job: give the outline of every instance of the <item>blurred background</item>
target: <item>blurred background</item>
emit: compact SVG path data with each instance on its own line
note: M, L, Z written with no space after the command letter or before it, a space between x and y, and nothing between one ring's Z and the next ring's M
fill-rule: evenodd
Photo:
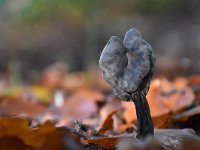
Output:
M98 68L98 60L102 50L110 37L114 35L118 36L123 40L124 33L129 29L133 27L140 30L144 39L150 43L154 49L157 57L156 68L154 77L163 76L170 79L179 76L190 76L200 73L200 0L194 0L103 0L99 1L89 0L0 0L0 116L11 115L27 114L31 116L42 117L59 118L60 114L64 114L64 118L71 116L69 120L82 118L93 117L98 114L97 103L100 108L102 105L102 99L106 103L109 98L107 93L112 93L111 88L103 80L100 72ZM164 79L160 80L156 80L155 85L160 86L161 80L167 88L164 91L170 92L174 90L171 83ZM186 79L180 79L180 84L186 86ZM83 110L77 114L76 107L80 105ZM87 104L83 99L93 99L92 105L90 100ZM90 113L82 117L83 112ZM62 108L60 113L55 108ZM13 101L9 99L17 99L18 101ZM194 99L193 94L189 99ZM90 107L90 112L87 111ZM71 110L68 109L70 105Z
M69 71L84 71L91 67L98 66L98 59L103 48L110 36L115 35L123 38L125 32L132 27L138 28L141 32L145 40L149 42L155 50L157 57L157 72L169 75L180 74L187 74L198 73L200 69L200 61L199 57L200 51L200 0L195 0L191 1L187 0L121 0L117 1L111 0L103 0L99 1L87 0L21 0L0 0L0 70L4 72L10 67L19 71L19 75L25 79L34 78L46 67L51 64L59 61L67 64ZM179 69L181 72L173 71Z

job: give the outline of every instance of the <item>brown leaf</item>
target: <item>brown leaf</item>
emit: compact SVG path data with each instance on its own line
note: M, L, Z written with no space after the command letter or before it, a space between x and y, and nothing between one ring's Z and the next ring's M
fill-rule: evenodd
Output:
M100 138L92 139L88 139L80 140L84 143L89 144L94 144L99 145L99 146L104 148L108 150L109 150L113 149L120 138L118 137L102 137Z
M30 148L32 147L26 145L23 141L16 137L1 137L0 140L0 149L3 150L33 150L33 148Z
M197 75L190 77L189 81L189 85L192 86L196 85L200 85L200 75Z
M42 146L36 150L83 150L83 148L78 137L71 133L67 128L61 127L56 129L56 132L52 133Z
M121 137L117 145L116 144L117 150L122 150L120 149L127 150L172 150L187 150L191 149L198 150L200 149L200 139L199 137L195 135L194 131L190 129L182 129L184 130L176 129L155 129L154 136L150 136L143 140L137 140L133 135L131 136L125 135L127 136L122 137L121 135Z
M161 150L159 145L154 138L150 137L148 137L148 138L141 141L139 141L135 138L133 137L131 138L127 138L125 137L123 138L117 143L116 148L118 150L123 150L121 149L126 150Z
M45 112L46 108L45 106L40 103L38 103L27 101L16 99L3 99L5 100L1 100L0 106L0 110L1 114L8 115L23 115L31 117L34 117L39 115Z
M103 124L99 130L99 133L102 134L103 134L107 131L111 129L113 129L113 116L117 111L118 110L114 110L114 111L110 113L104 121Z
M48 121L33 128L30 128L29 125L30 120L23 118L2 118L4 119L0 119L0 147L6 148L5 150L9 149L15 146L16 144L16 148L19 147L23 150L23 148L27 148L26 150L30 150L28 148L32 148L35 150L51 150L58 149L62 150L77 149L82 149L80 143L79 145L78 140L69 130L65 129L57 128L55 126L55 122L49 121ZM73 144L74 142L74 147L71 146L73 145L69 142L65 142L70 140ZM12 145L5 144L5 142L10 144ZM6 140L11 140L9 141Z
M25 144L29 145L33 147L37 147L36 148L40 147L56 132L55 123L47 121L43 124L42 124L35 128L27 130L29 131L22 134L22 138Z
M111 149L116 148L120 150L122 149L125 150L161 150L159 149L166 150L175 150L180 149L188 150L189 146L196 149L193 150L199 150L200 146L200 138L196 135L194 131L190 129L182 129L184 130L176 129L155 129L155 131L154 136L150 136L145 139L141 141L137 139L136 140L135 133L127 134L121 134L117 136L111 137L97 137L93 139L80 140L84 143L89 144L93 144L98 145L106 149ZM183 146L187 146L187 149L185 147Z
M200 106L196 106L198 107L195 107L186 111L183 112L172 117L172 120L175 122L186 122L191 118L195 116L200 115Z
M20 139L24 139L21 137L23 137L23 133L29 132L29 126L30 120L25 118L16 118L13 117L9 118L1 118L0 121L0 137L10 136L19 137Z
M193 150L199 150L200 148L200 139L195 133L192 129L157 129L159 130L155 130L155 138L158 142L162 148L168 150L168 149L173 150L181 150L179 149L187 150L191 148L192 147L197 147ZM188 147L185 147L186 146Z

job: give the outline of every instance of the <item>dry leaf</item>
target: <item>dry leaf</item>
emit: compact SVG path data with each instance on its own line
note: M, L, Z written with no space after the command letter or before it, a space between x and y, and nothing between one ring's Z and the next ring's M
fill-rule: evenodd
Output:
M1 100L0 105L0 110L1 114L8 115L6 116L11 115L11 116L16 115L22 115L31 117L35 117L40 115L44 113L46 109L46 107L40 103L36 102L27 101L16 99L3 99L5 100Z
M84 143L89 144L95 144L100 146L101 147L105 148L107 150L112 150L115 146L119 139L119 137L99 137L101 138L92 139L80 140Z
M22 137L23 135L21 134L29 131L29 128L30 120L25 118L16 118L12 117L10 118L1 118L0 121L0 137L9 136L20 137L20 139L24 139Z
M55 126L55 122L49 121L48 121L33 128L30 128L29 125L30 120L23 118L3 118L1 119L0 120L0 147L6 148L5 150L9 149L16 145L16 148L20 146L22 150L26 150L25 148L32 150L32 149L37 150L51 150L58 149L63 150L76 149L78 146L78 149L82 149L82 146L78 143L78 139L70 131L65 128L56 128ZM9 142L12 145L8 145ZM4 143L1 142L4 141Z
M99 133L102 134L103 134L107 131L111 129L113 129L113 115L118 111L116 110L115 110L109 114L103 123L103 124L99 130Z
M136 139L133 135L131 136L125 135L127 136L122 137L122 135L117 145L117 150L122 150L120 149L127 150L188 150L191 148L193 148L195 150L199 150L200 148L200 138L197 136L195 134L193 130L187 129L182 130L178 129L155 129L155 131L154 136L147 137L147 138L141 141Z
M189 78L189 85L192 86L196 85L200 85L200 75L196 75Z
M3 150L34 150L33 148L23 143L23 141L18 138L14 137L0 137L0 149Z
M175 122L186 122L191 118L195 116L200 115L200 106L196 106L198 107L195 107L186 111L183 112L172 117L172 120Z

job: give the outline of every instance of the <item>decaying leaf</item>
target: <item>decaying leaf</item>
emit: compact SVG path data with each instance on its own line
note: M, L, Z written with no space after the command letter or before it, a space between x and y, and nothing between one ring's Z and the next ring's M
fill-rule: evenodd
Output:
M155 139L151 137L149 137L146 139L142 141L139 141L134 138L135 137L130 138L124 137L125 138L121 138L118 142L116 146L116 149L119 150L123 150L121 149L126 150L161 150L159 145Z
M195 107L186 111L183 112L172 117L172 120L175 122L186 122L191 118L195 116L200 115L200 106L196 106L198 107Z
M176 129L157 129L156 128L154 137L150 136L145 139L141 141L136 139L136 135L135 133L127 134L122 134L110 137L93 137L92 139L88 139L80 140L84 143L89 144L99 145L99 146L109 150L109 149L113 149L115 148L118 150L169 150L188 150L189 146L194 148L194 150L199 150L200 146L200 137L196 136L194 131L190 129L182 129L184 130Z
M46 108L45 106L40 103L36 102L27 101L16 99L3 99L2 101L1 99L0 106L0 113L8 116L9 114L9 116L18 115L22 115L31 117L35 117L40 115L45 112Z
M63 129L55 127L55 123L49 121L32 128L29 127L30 120L25 118L1 118L0 120L0 147L7 148L1 150L5 150L12 149L13 146L20 147L25 150L33 149L36 150L51 150L55 149L66 150L73 149L78 147L82 150L82 146L78 143L78 139L67 129L63 128ZM70 144L74 142L74 147ZM3 142L4 140L4 144L1 144ZM71 141L72 142L67 142L67 141ZM12 145L8 145L8 143L10 144ZM48 145L50 144L51 146Z
M165 150L169 150L167 149L174 150L186 150L190 149L189 147L197 146L195 147L198 148L193 150L197 150L200 149L200 138L194 134L196 133L191 129L182 129L184 130L176 129L161 129L156 131L155 138L159 143L159 145ZM187 146L187 147L184 146L188 145Z
M0 149L3 150L34 150L33 148L25 144L23 141L16 137L0 137Z
M101 147L105 148L107 150L113 150L119 139L119 137L99 137L101 138L91 139L83 139L82 142L88 144L92 144L99 145Z
M113 115L118 111L116 110L115 110L109 114L103 123L103 124L99 130L99 133L102 134L103 134L107 131L113 129Z

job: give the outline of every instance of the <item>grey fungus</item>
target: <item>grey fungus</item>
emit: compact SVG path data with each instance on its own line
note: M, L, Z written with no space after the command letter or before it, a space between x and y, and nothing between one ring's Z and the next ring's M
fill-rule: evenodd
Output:
M150 82L153 72L155 57L153 54L153 50L151 46L147 42L142 39L140 32L136 29L132 28L126 32L123 42L122 43L121 39L115 36L112 36L107 44L104 48L100 57L99 64L100 67L103 72L104 79L112 86L114 94L122 100L129 101L131 98L131 94L136 92L141 89L145 94L147 94L149 87Z
M127 101L133 101L135 105L137 118L137 138L140 139L147 137L147 135L154 135L154 129L149 107L146 97L146 95L149 89L150 81L152 77L154 68L155 58L152 47L143 39L140 33L137 29L132 28L126 32L125 36L123 41L119 38L115 36L112 36L104 48L100 56L99 65L103 73L104 79L112 86L114 94L122 100Z

